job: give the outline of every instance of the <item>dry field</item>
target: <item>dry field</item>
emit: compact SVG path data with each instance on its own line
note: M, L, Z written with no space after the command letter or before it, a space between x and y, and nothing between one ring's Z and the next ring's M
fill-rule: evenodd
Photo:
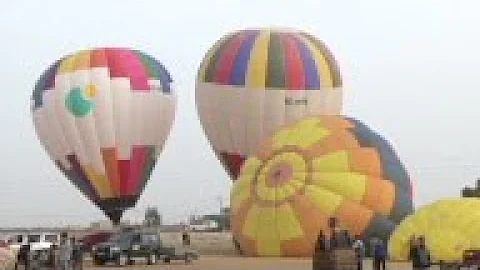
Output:
M190 265L186 265L181 261L173 261L169 264L158 263L160 264L150 266L139 264L127 267L129 270L136 269L142 269L146 268L178 270L182 269L203 270L213 270L217 269L228 270L242 270L246 269L259 270L288 270L312 270L312 264L310 259L284 258L251 258L241 257L219 256L202 256L199 260ZM399 262L389 262L387 265L387 270L407 270L411 269L411 265L409 263ZM84 268L87 269L93 269L108 268L102 270L117 270L121 269L114 266L94 267L88 262L86 262ZM369 260L365 260L364 265L364 270L372 270L372 262ZM435 270L437 268L432 266L431 270Z

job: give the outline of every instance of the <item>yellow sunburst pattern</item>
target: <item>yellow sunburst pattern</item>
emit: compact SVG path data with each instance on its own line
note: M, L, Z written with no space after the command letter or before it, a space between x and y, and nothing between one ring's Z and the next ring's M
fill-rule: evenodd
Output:
M249 157L242 168L239 178L234 182L231 193L232 221L232 232L245 254L256 256L310 256L313 250L314 243L320 230L328 231L328 218L334 217L353 234L387 238L399 221L412 211L410 180L404 169L388 143L357 120L339 116L319 116L302 120L280 130L263 142L256 155Z

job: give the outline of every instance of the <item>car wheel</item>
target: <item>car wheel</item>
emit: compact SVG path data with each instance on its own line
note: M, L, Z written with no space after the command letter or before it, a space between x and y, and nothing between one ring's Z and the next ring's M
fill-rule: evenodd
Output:
M149 254L147 258L147 264L152 265L152 264L156 264L157 262L157 258L156 254Z
M170 263L171 260L170 257L166 257L163 259L164 263Z
M128 263L129 259L127 255L125 254L120 254L117 261L117 265L120 266L124 266Z
M94 259L93 263L95 264L93 265L104 265L105 263L103 260L99 259Z

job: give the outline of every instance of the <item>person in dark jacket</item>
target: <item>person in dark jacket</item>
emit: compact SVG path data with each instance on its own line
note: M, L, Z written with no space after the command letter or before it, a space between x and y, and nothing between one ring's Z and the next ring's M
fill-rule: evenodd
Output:
M323 230L321 230L317 238L316 244L315 247L315 251L317 252L322 251L326 251L327 249L327 241L326 236L323 232Z
M72 248L72 268L75 270L79 270L83 269L83 252L81 243L78 241L76 241L74 237L71 238Z
M421 270L428 269L430 266L431 262L430 253L426 246L425 240L424 236L422 236L418 238L418 242L415 248L413 249L412 254L412 265L414 270Z
M416 235L412 235L409 240L409 260L413 260L413 258L415 255L417 246L418 246L416 237L414 236Z
M344 247L346 248L350 248L352 246L353 242L353 240L348 231L349 230L343 230L342 233L343 233L343 237Z
M56 262L56 252L58 248L55 242L50 246L49 251L49 255L48 253L49 258L48 262L48 266L53 269L56 269L58 266Z
M380 270L380 268L383 270L387 269L386 268L386 263L387 251L386 246L382 240L381 240L375 245L374 254L374 269L376 270Z
M321 270L324 269L326 270L326 266L324 262L330 258L330 243L327 238L323 231L324 230L320 230L316 240L314 252L312 260L313 260L312 263L313 269Z
M21 270L19 269L23 269L27 270L30 268L29 265L30 249L30 245L28 244L22 244L17 255L17 262L16 269Z

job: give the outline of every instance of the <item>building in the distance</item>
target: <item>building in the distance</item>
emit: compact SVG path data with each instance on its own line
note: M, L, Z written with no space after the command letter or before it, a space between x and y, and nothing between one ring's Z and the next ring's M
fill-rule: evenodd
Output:
M189 226L192 230L201 231L228 231L231 229L230 222L230 207L222 207L219 214L211 214L205 215L198 217L193 215L190 219Z
M144 225L148 227L158 227L162 225L162 217L160 213L159 212L157 207L147 207L145 214Z
M480 197L480 178L478 178L475 187L468 187L468 186L463 188L461 194L462 192L462 197Z

